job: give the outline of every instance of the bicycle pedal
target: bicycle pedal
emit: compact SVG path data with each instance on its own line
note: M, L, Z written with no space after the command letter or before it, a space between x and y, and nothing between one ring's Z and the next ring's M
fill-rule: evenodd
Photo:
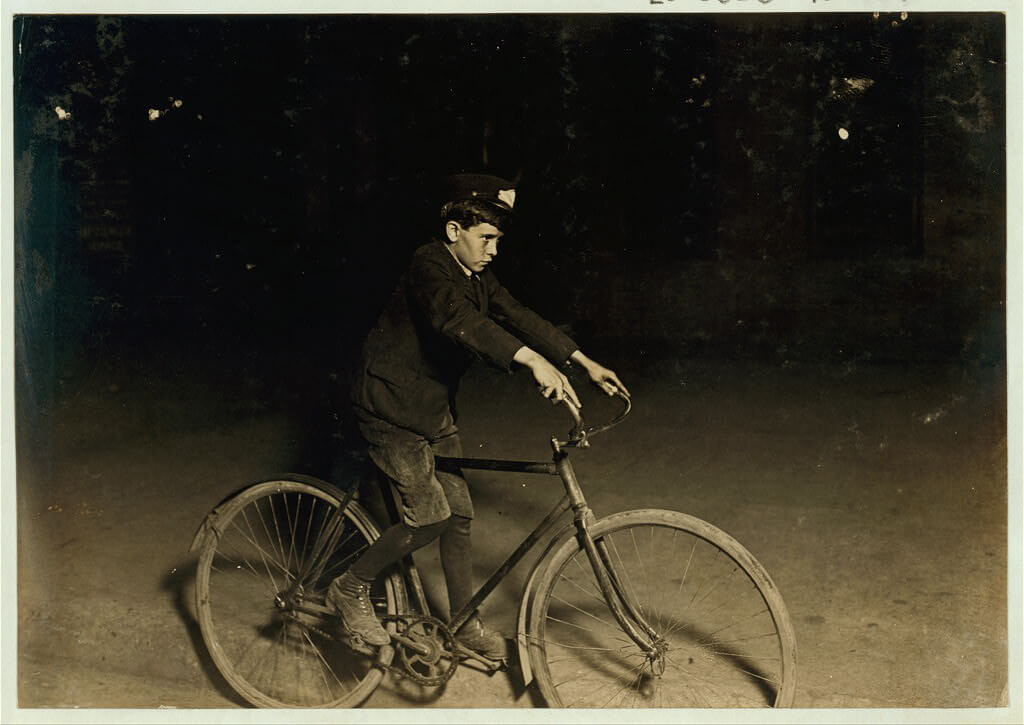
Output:
M484 663L490 673L508 670L509 659L507 658L496 659L484 658L488 661Z
M503 672L508 670L508 658L496 660L480 655L476 655L471 657L462 657L461 663L474 669L485 673L491 675L497 672Z

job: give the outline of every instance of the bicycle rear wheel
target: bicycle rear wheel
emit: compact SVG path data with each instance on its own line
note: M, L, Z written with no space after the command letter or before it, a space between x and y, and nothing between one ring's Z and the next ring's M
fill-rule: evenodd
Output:
M544 698L551 707L783 707L792 704L796 657L794 633L782 598L763 567L732 537L698 518L671 511L643 510L619 513L597 522L590 530L596 543L604 546L626 596L655 634L657 653L647 654L622 630L605 601L585 552L574 537L554 552L538 583L526 631L533 670Z
M226 502L216 516L199 554L196 587L197 616L204 640L217 667L234 689L252 704L261 707L338 707L359 705L383 679L380 664L389 665L393 653L390 647L381 648L377 661L353 651L342 642L337 617L323 597L331 580L343 572L380 533L360 505L352 501L339 516L339 495L322 485L293 480L274 480L253 485ZM405 588L397 573L378 578L370 593L377 612L395 614L406 610Z

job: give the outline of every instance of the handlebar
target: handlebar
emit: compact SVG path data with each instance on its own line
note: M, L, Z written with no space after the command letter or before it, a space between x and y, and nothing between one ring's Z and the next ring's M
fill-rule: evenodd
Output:
M606 431L618 424L628 415L631 409L631 399L619 390L615 394L623 404L623 410L609 421L603 424L586 428L579 408L567 399L562 399L574 421L574 424L565 441L560 441L556 438L552 438L552 444L556 450L567 447L587 448L590 444L589 440L593 436Z

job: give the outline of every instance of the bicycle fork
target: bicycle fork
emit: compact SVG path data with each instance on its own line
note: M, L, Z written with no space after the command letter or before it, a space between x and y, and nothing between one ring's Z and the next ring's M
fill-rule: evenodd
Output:
M638 606L633 602L617 573L605 542L594 540L589 529L595 518L585 499L567 455L556 450L555 464L559 475L563 480L573 513L578 539L586 554L605 600L620 627L653 662L663 654L661 639L656 632L647 622Z

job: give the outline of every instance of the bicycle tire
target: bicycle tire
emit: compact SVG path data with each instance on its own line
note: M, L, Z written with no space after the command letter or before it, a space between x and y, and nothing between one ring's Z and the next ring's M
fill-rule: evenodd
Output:
M319 576L301 589L301 609L285 604L278 595L294 582L298 571L312 560L315 547L327 541L340 503L340 491L323 482L281 479L261 482L243 490L221 505L199 552L196 583L196 612L203 638L217 668L231 686L251 704L260 707L353 707L362 703L379 684L394 654L390 647L380 648L376 661L345 646L336 616L323 598L328 584L367 546L379 536L379 530L365 510L354 500L347 505L337 544ZM399 575L393 572L378 578L370 592L375 607L380 613L397 614L407 611L406 591Z
M731 536L703 520L677 512L651 509L619 513L602 519L590 528L595 542L604 542L613 566L628 596L665 644L664 656L651 658L620 628L602 595L584 549L574 536L548 555L535 589L526 627L530 661L542 696L549 707L786 707L792 704L795 685L796 647L792 625L781 596L763 566Z

